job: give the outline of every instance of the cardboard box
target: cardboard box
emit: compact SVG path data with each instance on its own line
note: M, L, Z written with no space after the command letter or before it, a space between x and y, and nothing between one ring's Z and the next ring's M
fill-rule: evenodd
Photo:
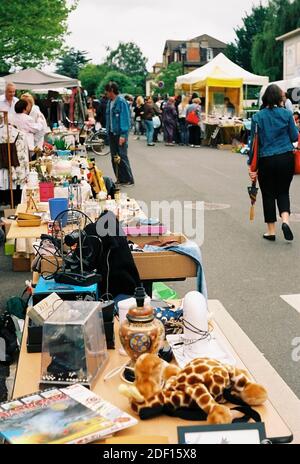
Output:
M10 229L11 225L13 222L13 220L7 219L11 216L16 214L16 210L14 209L5 209L3 213L4 215L3 219L2 217L2 222L4 226L5 231L5 235L7 236Z
M12 263L13 271L16 272L30 272L31 268L30 267L30 255L26 253L15 253L13 254Z
M5 209L3 213L4 214L4 218L6 218L7 220L7 218L16 214L16 209Z
M159 253L143 253L139 252L133 253L134 260L140 275L141 280L168 280L192 278L197 277L197 268L196 264L191 258L172 252L163 251ZM142 247L146 244L164 240L175 240L180 243L183 243L187 240L185 236L180 234L172 234L169 236L133 237L128 237L128 239ZM42 260L41 273L54 273L57 268L56 258L48 256L47 260ZM61 264L61 260L59 259L59 264Z
M168 280L192 278L197 276L197 267L195 262L190 258L174 252L163 251L159 253L151 253L147 252L143 253L139 252L133 253L134 260L139 272L141 280ZM128 237L128 239L142 247L147 244L150 244L159 241L174 240L181 244L188 240L183 234L171 234L170 236L144 237Z

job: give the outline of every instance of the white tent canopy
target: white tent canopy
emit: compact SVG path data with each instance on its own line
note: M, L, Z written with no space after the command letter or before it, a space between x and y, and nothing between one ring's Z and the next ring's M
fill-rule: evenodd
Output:
M255 75L245 70L231 61L222 52L207 64L187 74L177 78L177 86L180 87L183 85L192 85L206 80L211 77L233 79L242 79L244 85L251 85L260 86L267 85L269 81L269 77Z
M299 77L293 78L291 79L278 81L269 83L269 84L264 86L261 90L260 95L260 99L263 96L268 86L269 85L274 84L280 87L282 91L286 92L290 89L297 89L296 92L298 92L298 90L300 87L300 75Z
M30 68L17 73L8 75L4 77L6 83L10 82L15 84L16 88L19 90L39 90L41 89L54 90L63 88L76 87L80 86L80 81L68 77L53 73L45 72L34 68Z

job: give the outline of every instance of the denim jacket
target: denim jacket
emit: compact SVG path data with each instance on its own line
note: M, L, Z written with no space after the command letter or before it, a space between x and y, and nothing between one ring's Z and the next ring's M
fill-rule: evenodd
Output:
M117 96L117 98L115 99L112 111L112 126L111 128L110 108L111 104L110 100L107 105L106 116L106 128L108 132L121 137L128 138L128 135L130 127L130 117L129 106L126 100L121 96Z
M251 164L253 154L252 151L253 142L256 126L258 126L259 146L259 158L268 157L282 154L294 150L293 143L298 140L299 132L294 121L293 114L284 108L278 107L274 107L273 109L265 108L252 117L251 138L251 149L248 164Z

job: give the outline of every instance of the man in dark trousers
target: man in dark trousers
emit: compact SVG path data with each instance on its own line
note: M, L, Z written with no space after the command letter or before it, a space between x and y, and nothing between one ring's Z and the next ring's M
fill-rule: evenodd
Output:
M111 152L113 168L117 179L117 184L125 186L134 185L134 180L127 153L128 149L128 139L130 127L130 113L128 103L119 93L118 85L114 82L109 82L105 88L106 96L108 97L108 101L106 115L106 128L109 135L110 148Z

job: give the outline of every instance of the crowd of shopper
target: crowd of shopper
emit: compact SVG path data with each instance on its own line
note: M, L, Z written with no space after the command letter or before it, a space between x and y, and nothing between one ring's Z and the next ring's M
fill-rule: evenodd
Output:
M166 97L162 98L157 96L149 97L138 96L133 99L127 99L130 108L132 124L132 129L135 136L135 140L139 140L141 136L146 136L147 144L150 148L159 142L164 141L166 146L173 146L177 144L183 146L200 147L203 135L201 122L202 114L202 102L196 93L191 96ZM197 122L192 123L187 120L187 115L191 112L196 112L198 116Z

